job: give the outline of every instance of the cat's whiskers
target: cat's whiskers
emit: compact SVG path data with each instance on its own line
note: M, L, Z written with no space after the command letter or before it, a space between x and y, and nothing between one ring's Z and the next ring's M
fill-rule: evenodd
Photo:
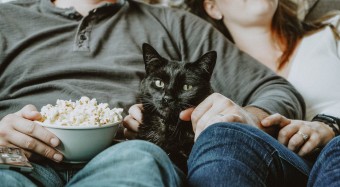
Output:
M179 132L180 134L180 130L178 130L179 122L180 124L180 119L178 118L175 128L175 129L170 136L172 136L176 137Z
M143 103L144 110L147 110L153 112L157 109L154 107L155 106L150 103Z
M144 98L143 106L145 110L147 110L153 113L153 112L157 111L157 109L153 104L152 100L149 98Z

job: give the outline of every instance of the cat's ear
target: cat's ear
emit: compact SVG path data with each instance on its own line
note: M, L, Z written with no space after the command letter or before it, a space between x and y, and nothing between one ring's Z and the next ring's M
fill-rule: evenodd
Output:
M155 66L159 66L161 64L162 60L162 58L154 48L150 45L146 43L143 43L142 47L143 53L143 57L145 65L146 72L147 74L155 68Z
M209 51L199 58L195 63L195 64L199 66L200 69L205 71L211 75L213 71L214 67L216 63L217 58L217 54L216 51Z
M161 59L161 57L155 49L150 45L146 43L143 43L142 48L143 52L143 56L145 64L147 65L150 61L157 59Z

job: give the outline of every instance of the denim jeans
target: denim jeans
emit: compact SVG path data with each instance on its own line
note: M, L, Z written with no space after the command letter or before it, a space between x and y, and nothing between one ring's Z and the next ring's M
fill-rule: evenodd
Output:
M47 165L40 164L34 164L34 171L28 175L23 174L12 170L0 170L0 186L45 186L51 187L58 186L87 186L91 187L96 186L112 186L127 187L142 186L155 187L166 186L170 187L183 186L186 179L184 174L179 169L174 166L164 151L155 145L145 141L137 140L132 140L116 144L105 150L94 158L83 168L76 172L66 185L61 176L65 176L65 171L61 172L53 169Z
M218 123L209 127L201 133L196 142L189 157L188 164L188 178L190 186L197 187L220 187L224 186L235 187L242 187L273 186L277 187L284 186L298 186L303 187L307 185L308 175L312 165L307 161L303 159L270 136L259 129L247 125L236 123Z
M310 174L309 180L308 182L308 186L319 187L339 187L340 185L340 136L336 136L338 137L332 139L322 150L315 163Z

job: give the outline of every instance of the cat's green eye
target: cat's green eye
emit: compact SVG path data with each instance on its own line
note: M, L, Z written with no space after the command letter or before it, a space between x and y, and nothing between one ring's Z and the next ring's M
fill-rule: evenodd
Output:
M164 88L164 82L163 82L160 80L156 80L155 83L156 86L160 88Z
M183 90L187 91L192 89L192 85L188 85L186 83L183 87Z

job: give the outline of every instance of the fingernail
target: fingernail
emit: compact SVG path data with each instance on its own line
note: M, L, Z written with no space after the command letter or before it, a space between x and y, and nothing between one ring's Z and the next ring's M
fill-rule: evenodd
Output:
M57 153L58 154L54 154L53 157L54 160L59 162L60 161L62 160L62 155Z
M51 145L54 147L56 147L58 144L59 143L58 139L54 138L53 137L50 141Z

